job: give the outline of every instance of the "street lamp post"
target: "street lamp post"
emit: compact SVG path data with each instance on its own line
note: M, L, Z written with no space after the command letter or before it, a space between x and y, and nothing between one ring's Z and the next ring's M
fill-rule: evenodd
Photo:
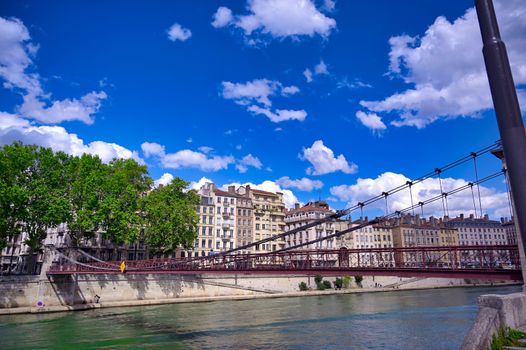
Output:
M499 128L505 158L508 169L508 173L517 222L522 239L522 245L526 249L526 135L505 44L501 39L494 8L492 0L475 0L476 7L483 43L483 53L493 101Z

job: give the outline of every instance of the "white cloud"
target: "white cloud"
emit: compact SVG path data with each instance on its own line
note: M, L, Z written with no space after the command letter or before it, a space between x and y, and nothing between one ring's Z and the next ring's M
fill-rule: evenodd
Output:
M36 54L37 46L32 43L28 30L20 20L15 18L7 19L0 17L0 77L5 80L4 87L9 88L18 88L34 94L39 95L43 93L40 82L38 73L27 73L26 71L33 63L31 57Z
M189 39L192 35L191 31L189 29L182 27L179 23L175 23L169 28L168 33L168 39L175 42L176 40L185 41Z
M69 133L63 127L55 126L36 126L24 119L12 114L0 112L0 145L9 144L15 141L19 141L26 144L33 144L51 148L55 151L62 151L72 155L79 156L85 153L97 155L106 163L112 160L113 158L134 159L143 165L144 161L139 157L138 152L130 150L117 144L100 141L94 141L87 144L75 134Z
M18 109L19 113L24 116L47 124L54 124L66 121L78 120L90 125L94 122L93 115L100 109L102 102L108 97L104 91L97 92L93 91L85 95L79 99L67 99L59 101L53 101L49 107L46 107L46 103L36 96L29 94L24 96L23 103Z
M154 181L154 187L156 188L160 186L158 185L162 185L165 186L171 183L174 178L174 177L172 174L168 173L164 173L160 178Z
M222 81L222 96L226 99L233 99L237 104L246 105L256 102L265 106L270 107L272 103L269 98L279 93L283 96L289 96L297 93L300 91L298 87L294 86L289 86L285 87L278 81L273 81L266 79L257 79L244 83L234 83L226 81Z
M152 156L164 156L165 152L165 148L164 146L157 143L144 142L141 146L142 151L145 157L148 158Z
M313 81L313 75L312 71L308 68L306 68L303 73L303 74L305 77L307 82L309 83Z
M378 132L379 131L384 130L388 127L384 124L381 117L374 113L365 113L362 111L357 111L356 114L357 119L366 127L370 129L374 132Z
M213 17L214 19L212 23L211 23L213 27L218 28L220 28L229 25L233 20L232 12L229 8L225 7L219 7Z
M401 174L386 172L375 178L357 179L356 184L335 186L330 188L330 193L342 201L348 201L350 205L354 205L367 199L375 197L406 183L410 179ZM482 205L484 213L493 212L496 217L509 216L507 194L481 185L480 186ZM447 201L450 217L464 213L474 213L473 198L470 190L465 190L453 195L448 196ZM441 195L440 186L438 178L429 178L412 186L413 204ZM404 190L388 196L389 213L411 207L411 196L409 190ZM462 179L442 178L442 187L445 192L467 185L468 181ZM425 215L444 216L441 199L423 207ZM372 204L372 208L376 208L385 211L385 201L382 199ZM420 214L420 208L414 212ZM475 199L478 207L478 198Z
M291 190L281 188L281 186L275 182L270 180L266 180L259 184L256 184L248 182L242 184L237 182L222 185L220 188L224 190L227 190L229 186L234 186L237 188L243 185L243 186L250 185L251 188L254 189L271 192L282 192L283 196L284 203L287 208L293 208L295 203L299 203L299 200Z
M317 9L312 0L250 0L246 3L249 14L245 15L239 15L233 20L230 9L223 7L219 8L214 17L215 27L222 27L230 24L237 28L242 29L247 37L254 35L268 35L275 38L298 37L306 36L311 37L318 35L326 39L336 26L336 21L326 16Z
M216 171L228 168L229 165L234 163L235 159L231 156L214 156L210 157L203 153L193 151L188 149L184 149L177 152L164 155L160 160L163 167L175 169L184 168L196 168L205 171Z
M303 148L303 152L300 156L300 159L309 161L313 167L309 167L306 172L310 175L321 175L341 171L347 174L355 173L358 169L357 165L353 163L349 164L343 154L336 157L334 156L334 152L324 144L322 140L316 140L310 148Z
M322 59L319 63L315 66L314 71L316 75L327 75L329 74L327 66L324 62Z
M323 60L320 60L320 62L314 66L313 70L306 68L303 73L305 77L307 82L309 83L313 81L315 75L329 75L328 67L327 66Z
M275 113L269 109L260 107L255 105L253 105L246 108L251 112L255 114L263 114L273 122L278 123L283 121L292 120L304 121L307 115L306 111L302 110L282 110L278 109Z
M247 110L255 114L260 114L264 115L272 121L276 123L288 120L297 120L302 121L306 118L307 114L304 110L288 110L280 109L273 111L271 110L272 102L270 99L271 96L279 95L286 97L296 94L300 91L298 87L294 86L284 86L281 82L264 79L257 79L244 83L235 83L222 81L222 96L226 99L232 99L236 103L241 105L248 106Z
M293 180L288 177L289 176L285 176L275 181L277 184L285 188L295 188L301 191L309 192L315 189L321 189L323 186L323 182L319 180L312 180L308 178L304 178Z
M283 87L281 92L283 96L288 96L293 95L300 92L299 88L295 86L286 86L288 87Z
M324 0L323 4L322 9L327 12L332 12L335 10L336 2L335 0Z
M245 155L241 160L240 159L236 165L236 169L241 173L245 173L248 169L248 167L253 167L257 169L261 169L262 168L262 164L259 158L253 156L252 154Z
M93 123L93 115L99 111L102 101L108 97L104 91L88 93L79 99L66 99L59 101L51 100L51 94L45 93L41 85L39 74L30 70L34 68L33 59L37 51L37 45L33 44L28 30L22 22L16 18L8 19L0 17L0 78L4 80L3 87L12 89L23 94L23 104L16 109L23 117L30 118L45 123L59 123L63 121L79 120L87 124Z
M189 189L198 190L207 183L213 183L213 181L208 178L202 176L200 180L196 182L194 181L190 182L189 186L188 187Z
M197 152L192 150L186 149L180 150L174 153L166 153L165 146L156 143L144 142L141 146L144 155L147 157L155 156L159 161L162 167L171 169L190 168L195 168L203 171L210 172L218 171L223 169L227 169L229 165L235 163L234 157L230 156L210 156L208 153L213 149L209 147L205 146L200 147L201 152Z
M203 153L207 154L213 151L214 149L212 147L204 146L200 146L202 147L198 147L198 150L202 152Z
M420 38L404 35L393 37L388 41L391 45L389 71L392 75L401 77L406 83L415 86L400 93L394 94L380 101L360 101L361 105L375 112L393 112L399 114L399 118L390 123L395 126L414 126L421 129L429 124L440 119L450 119L460 117L476 117L481 112L493 107L482 54L482 42L475 9L471 8L462 16L450 23L445 17L438 17ZM515 83L523 86L526 82L526 6L523 0L499 0L494 2L503 39L506 43L512 68ZM522 87L518 92L523 111L526 104L526 90ZM447 56L447 65L443 60Z

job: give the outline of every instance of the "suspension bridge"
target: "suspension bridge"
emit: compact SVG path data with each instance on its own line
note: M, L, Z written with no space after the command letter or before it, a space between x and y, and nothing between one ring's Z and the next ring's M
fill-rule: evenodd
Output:
M434 170L420 177L366 200L322 218L280 234L205 257L165 258L126 261L122 266L115 262L103 261L77 248L77 254L92 262L81 262L55 249L60 261L52 264L46 273L50 275L95 274L179 274L183 275L218 274L263 274L352 275L419 277L468 278L507 280L522 280L518 247L514 245L436 246L422 246L379 248L339 249L309 249L316 243L350 234L355 231L368 226L382 223L405 214L415 214L415 209L424 215L424 208L435 202L441 202L444 216L449 216L449 201L452 196L463 191L471 191L474 213L482 215L483 211L479 185L507 174L505 169L483 177L479 177L477 160L480 156L499 151L501 146L499 141L480 150ZM350 218L353 212L360 212L360 220L347 229L312 240L292 245L270 253L246 253L246 251L265 243L275 241L316 226L344 217ZM441 177L443 173L469 162L473 162L474 176L473 181L445 192ZM439 187L435 196L414 203L413 186L432 178L437 178ZM396 211L389 211L389 198L405 190L410 194L410 206ZM385 200L385 214L372 220L364 220L364 209Z

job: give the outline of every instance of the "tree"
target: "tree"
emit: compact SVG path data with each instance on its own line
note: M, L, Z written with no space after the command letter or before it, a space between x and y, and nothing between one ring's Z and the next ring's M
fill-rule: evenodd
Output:
M27 180L27 171L30 167L35 157L36 146L25 146L20 143L15 143L11 145L6 145L0 148L0 253L7 245L8 240L12 241L14 247L14 242L17 236L21 234L26 213L26 207L29 197L26 186ZM11 260L14 253L14 248L11 250ZM9 273L11 270L11 261L9 267Z
M65 164L69 156L61 152L55 154L50 148L37 148L34 158L26 172L25 181L25 185L28 192L28 200L26 204L26 211L23 219L24 231L28 234L24 242L29 247L27 266L28 272L32 273L35 272L35 254L41 251L42 243L46 237L49 229L55 227L59 224L65 222L69 213L68 201L66 197L64 182L66 178L65 169Z
M196 208L199 204L200 198L195 190L186 191L188 183L178 177L169 184L152 190L143 200L143 210L145 221L144 231L146 244L155 252L166 254L173 252L177 247L181 246L186 249L190 249L197 236L197 226L199 218L196 212Z
M355 276L354 277L355 281L357 285L361 286L361 282L363 281L363 276L359 275Z
M300 282L298 286L300 291L307 291L308 289L308 287L306 283L304 282Z
M341 289L343 285L343 279L339 277L336 277L335 282L334 280L334 285L335 289Z
M151 188L152 180L147 174L147 166L138 164L135 160L129 159L114 159L108 166L108 170L103 179L103 198L100 204L100 212L104 237L118 244L135 242L138 238L141 227L140 202L142 196Z
M89 239L95 236L103 220L101 205L104 198L104 182L107 178L109 170L108 165L102 163L99 157L87 154L84 154L80 157L69 157L66 166L66 173L67 179L65 183L70 214L66 220L68 231L72 246L76 247L81 239Z
M347 289L348 288L350 287L350 283L352 282L352 276L343 276L342 279L343 287Z
M323 280L323 283L324 289L331 289L332 286L330 281L326 280Z

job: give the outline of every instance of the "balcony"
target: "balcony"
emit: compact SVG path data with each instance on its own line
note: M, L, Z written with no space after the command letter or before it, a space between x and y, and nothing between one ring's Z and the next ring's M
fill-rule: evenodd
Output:
M231 226L229 223L224 223L223 222L222 227L224 230L229 230Z
M223 219L229 219L231 218L231 214L227 212L223 212L222 215Z
M224 201L223 204L223 206L228 207L229 207L230 203L228 201Z
M234 238L232 236L228 235L222 235L221 237L222 241L230 241Z

